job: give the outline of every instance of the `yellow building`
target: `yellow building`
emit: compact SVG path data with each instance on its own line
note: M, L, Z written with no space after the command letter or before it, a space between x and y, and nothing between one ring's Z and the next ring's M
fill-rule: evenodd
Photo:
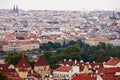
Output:
M48 63L44 56L40 56L39 60L35 63L34 68L35 71L39 73L42 77L46 77L45 76L50 74L49 64Z
M107 44L108 43L110 43L109 39L104 37L96 37L92 38L87 38L89 39L85 40L85 43L93 46L97 46L100 42L103 42Z
M16 71L18 74L20 78L27 78L28 73L31 68L31 67L28 63L24 57L22 57L16 66Z

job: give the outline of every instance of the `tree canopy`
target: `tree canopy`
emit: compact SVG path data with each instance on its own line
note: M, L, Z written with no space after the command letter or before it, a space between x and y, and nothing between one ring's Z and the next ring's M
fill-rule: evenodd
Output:
M17 65L22 56L23 56L27 59L25 60L28 60L28 57L25 53L21 52L10 52L6 53L8 54L5 58L5 62L10 64Z

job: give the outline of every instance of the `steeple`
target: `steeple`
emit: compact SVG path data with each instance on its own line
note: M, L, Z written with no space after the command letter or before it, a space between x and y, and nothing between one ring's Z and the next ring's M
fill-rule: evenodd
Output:
M16 7L16 13L18 13L18 4Z
M117 19L115 12L113 11L111 16L110 19L115 20Z
M13 11L13 12L18 14L19 12L18 5L15 6L14 4Z
M14 4L13 11L14 13L15 11L15 6Z
M115 16L116 18L115 13L113 10L112 17L115 18Z

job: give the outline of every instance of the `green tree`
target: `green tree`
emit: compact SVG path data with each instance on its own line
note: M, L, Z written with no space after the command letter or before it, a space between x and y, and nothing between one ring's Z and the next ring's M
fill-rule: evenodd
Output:
M76 44L76 45L69 46L64 49L64 53L69 54L80 53L84 52L80 49L79 45Z
M58 60L56 55L54 55L49 58L49 63L51 68L54 69L60 66L57 64Z
M59 43L54 43L53 48L56 49L61 48L61 44Z
M101 46L99 47L105 49L106 48L106 44L104 42L100 42L98 46Z
M75 45L76 43L76 42L72 40L73 41L71 41L67 44L68 46L71 45Z
M101 61L99 62L103 61L106 61L109 57L110 56L106 53L105 49L101 49L96 52L97 57L97 61Z
M25 57L28 62L30 62L28 60L28 56L22 52L11 52L7 53L7 56L5 58L5 62L10 64L17 65L17 64L23 55Z
M58 61L63 61L64 59L68 59L67 60L71 58L72 57L68 54L61 53L57 55L56 54L57 60Z
M49 61L49 58L52 56L52 52L48 51L45 51L44 54L45 58Z

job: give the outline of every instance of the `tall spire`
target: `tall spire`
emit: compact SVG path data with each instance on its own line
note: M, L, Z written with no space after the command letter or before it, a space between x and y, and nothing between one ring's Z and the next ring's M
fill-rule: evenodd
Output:
M18 13L18 4L16 7L16 13Z
M115 12L113 10L112 17L114 17L115 19L116 15L115 17Z
M15 6L14 4L13 11L14 13L15 11Z

